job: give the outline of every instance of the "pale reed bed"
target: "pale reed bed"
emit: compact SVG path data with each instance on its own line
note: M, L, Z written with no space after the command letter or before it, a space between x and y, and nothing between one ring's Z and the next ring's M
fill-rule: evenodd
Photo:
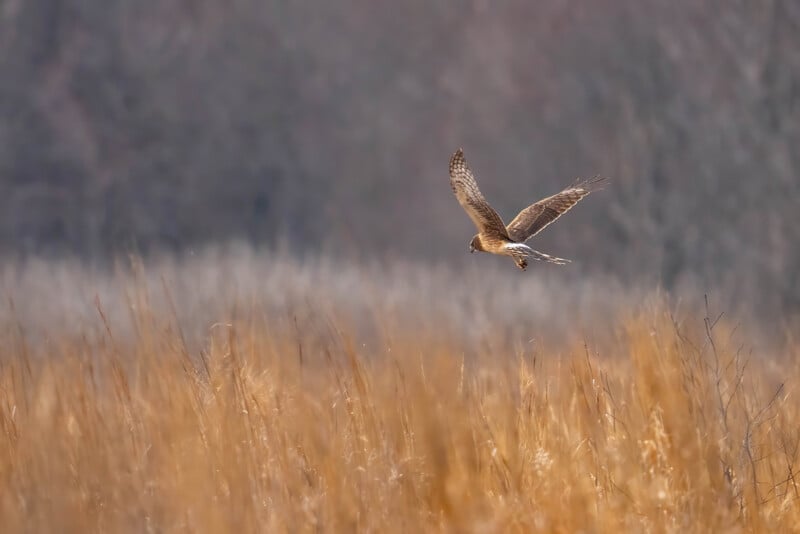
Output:
M497 296L477 294L468 287L475 275L452 276L411 266L389 270L297 263L254 256L229 263L202 259L138 268L81 282L71 266L38 267L64 270L65 286L51 294L53 309L36 314L30 300L43 299L25 273L6 271L5 280L14 279L13 310L4 311L0 344L0 514L4 532L302 532L308 531L627 532L679 532L790 531L800 524L800 492L794 477L800 447L797 344L767 355L750 351L746 336L703 307L676 313L665 297L609 299L610 289L593 288L594 296L565 294L557 316L548 316L557 289L528 277L522 287L497 279ZM502 299L526 294L541 297L505 305Z

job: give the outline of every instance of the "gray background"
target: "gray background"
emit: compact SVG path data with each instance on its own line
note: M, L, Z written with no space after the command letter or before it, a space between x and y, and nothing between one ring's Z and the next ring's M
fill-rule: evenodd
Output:
M134 250L146 255L157 249L182 253L209 244L243 239L260 248L282 243L301 257L319 253L361 260L378 258L461 265L474 230L449 190L446 161L456 148L463 147L487 197L507 221L529 201L551 194L578 177L605 175L613 180L608 190L592 196L533 243L537 249L574 260L572 272L657 283L670 290L722 288L733 302L746 302L762 314L800 312L800 2L775 0L731 1L649 0L462 2L365 0L274 2L259 0L0 0L0 254L3 258L76 256L95 260Z

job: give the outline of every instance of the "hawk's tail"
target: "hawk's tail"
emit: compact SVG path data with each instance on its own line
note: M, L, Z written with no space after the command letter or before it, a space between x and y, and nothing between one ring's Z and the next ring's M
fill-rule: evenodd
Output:
M512 257L517 261L532 259L539 261L545 261L560 265L571 262L569 260L556 257L540 252L531 248L527 245L520 243L506 243L505 248Z
M570 260L552 256L535 250L531 248L531 254L527 257L537 260L550 262L558 265L562 265L570 262Z

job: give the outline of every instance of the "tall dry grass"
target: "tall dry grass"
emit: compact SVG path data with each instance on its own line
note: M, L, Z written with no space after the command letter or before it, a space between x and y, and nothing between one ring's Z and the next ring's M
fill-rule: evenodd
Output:
M557 278L539 272L461 272L413 267L360 267L326 263L242 253L156 263L106 274L66 263L6 267L2 277L7 301L0 325L0 515L3 532L302 532L306 531L647 532L791 531L800 525L800 491L794 478L800 443L800 405L796 397L798 343L769 354L751 351L745 331L701 305L682 310L665 298Z

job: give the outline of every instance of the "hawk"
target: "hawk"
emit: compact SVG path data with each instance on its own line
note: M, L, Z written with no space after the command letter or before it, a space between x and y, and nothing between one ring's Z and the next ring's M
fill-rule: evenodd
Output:
M589 180L581 181L552 196L542 199L522 210L509 224L505 225L500 217L483 196L471 171L464 157L463 150L459 148L450 159L449 168L451 186L458 201L478 229L478 233L470 241L470 252L481 251L512 257L519 268L525 271L529 258L559 264L566 264L569 260L559 258L534 250L524 243L538 233L575 205L584 197L606 184L606 179L597 177Z

